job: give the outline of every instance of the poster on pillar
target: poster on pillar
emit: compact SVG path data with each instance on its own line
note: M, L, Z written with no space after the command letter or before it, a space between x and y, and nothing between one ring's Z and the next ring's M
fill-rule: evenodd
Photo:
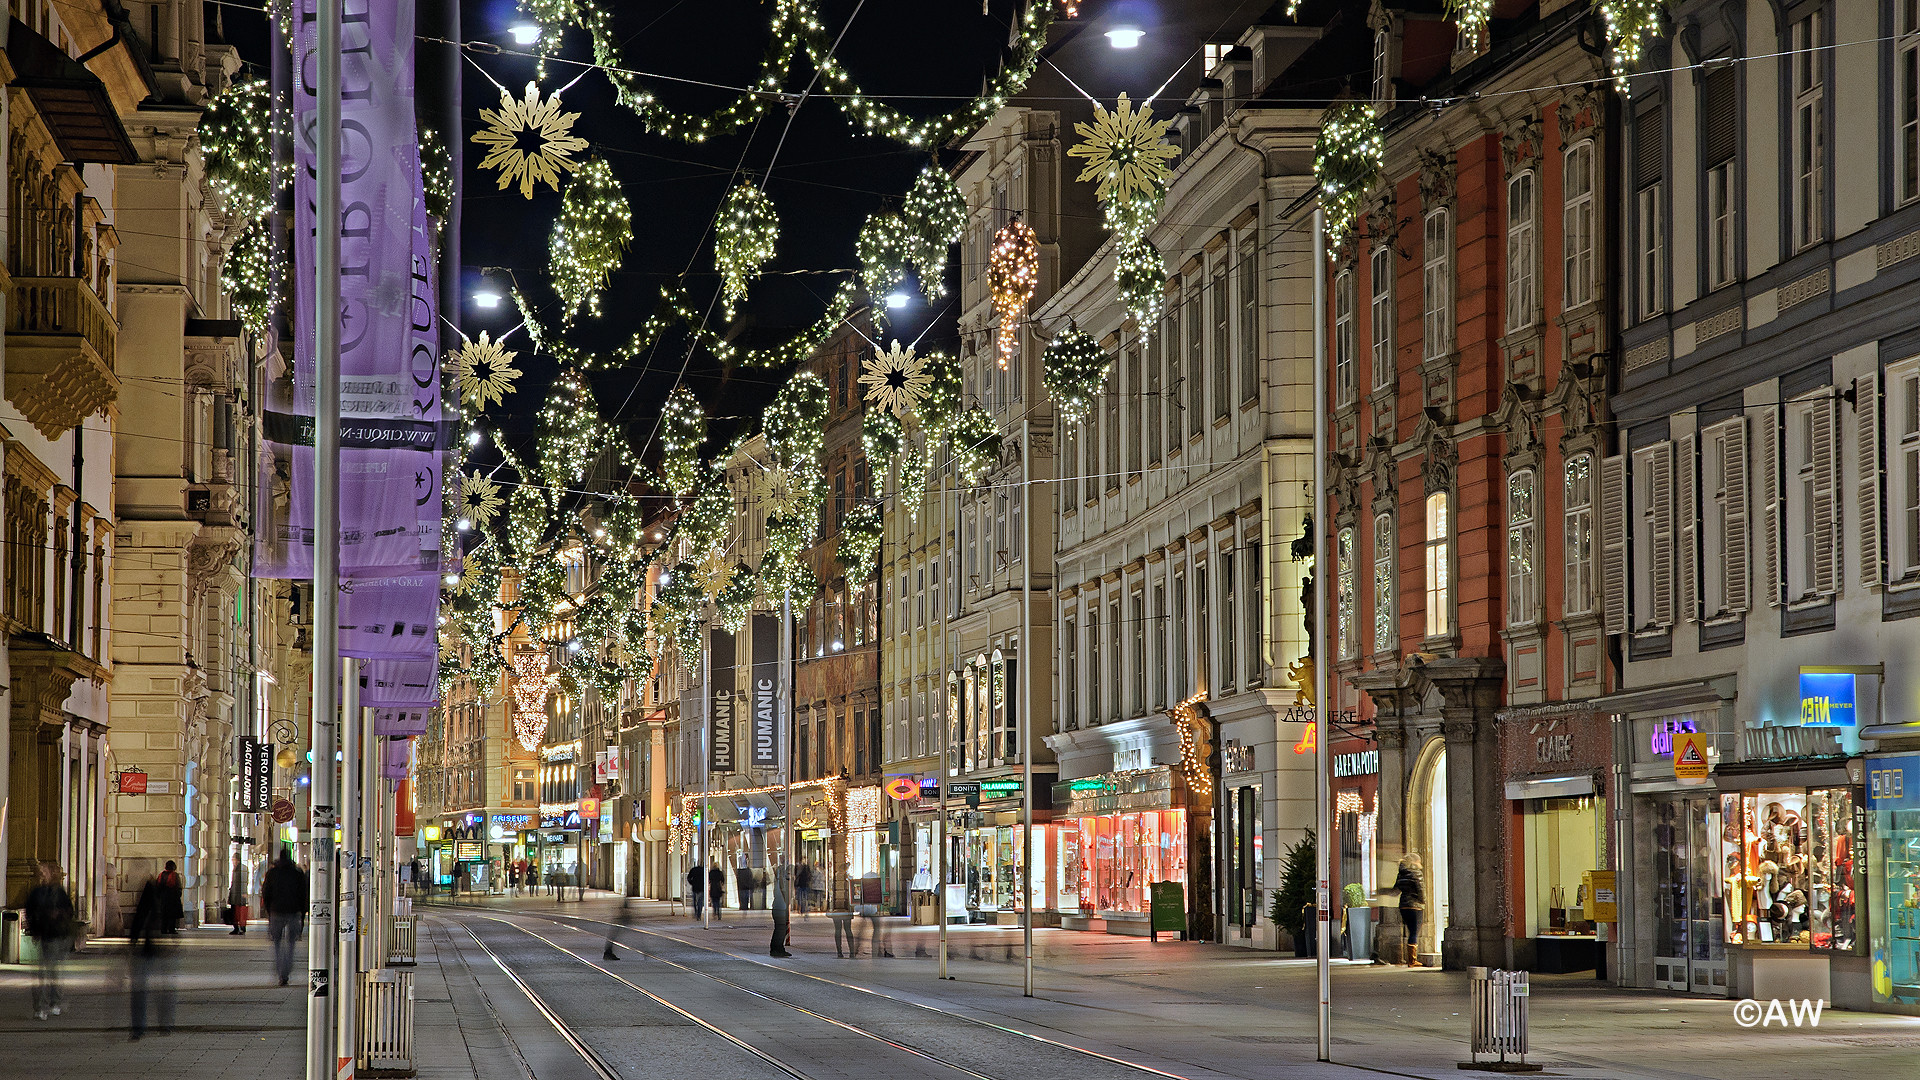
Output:
M755 768L777 768L780 763L781 714L785 706L778 693L780 670L779 623L771 614L753 614L751 618L752 661L751 765Z
M709 773L715 775L729 775L738 772L735 704L736 688L734 635L718 628L709 630L708 671L710 694L708 705L708 729Z

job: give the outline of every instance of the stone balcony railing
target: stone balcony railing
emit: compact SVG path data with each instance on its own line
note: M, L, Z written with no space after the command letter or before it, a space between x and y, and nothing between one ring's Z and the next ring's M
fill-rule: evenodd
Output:
M72 277L13 277L8 312L5 365L7 398L41 433L51 438L78 425L84 418L114 402L121 387L115 371L116 328L112 315L84 279Z

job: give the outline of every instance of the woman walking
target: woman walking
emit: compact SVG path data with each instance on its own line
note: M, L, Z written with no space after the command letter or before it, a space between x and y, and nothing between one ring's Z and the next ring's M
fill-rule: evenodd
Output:
M1395 887L1399 894L1399 910L1406 933L1406 962L1408 966L1420 966L1418 943L1425 903L1422 859L1416 852L1405 856L1400 862Z

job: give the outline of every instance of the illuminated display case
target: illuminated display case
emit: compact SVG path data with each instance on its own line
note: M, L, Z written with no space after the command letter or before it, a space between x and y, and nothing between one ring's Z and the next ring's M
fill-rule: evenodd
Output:
M1150 884L1161 881L1187 881L1186 811L1177 809L1094 816L1080 820L1082 883L1079 892L1082 908L1105 912L1145 913L1149 910Z
M1851 787L1792 791L1762 791L1723 795L1721 810L1726 888L1727 942L1736 944L1801 946L1818 951L1852 952L1856 947L1855 873L1858 847L1854 817L1855 797Z
M1870 852L1867 879L1870 884L1871 974L1873 1000L1877 1003L1920 1004L1920 753L1873 758L1868 761L1866 803L1869 821Z

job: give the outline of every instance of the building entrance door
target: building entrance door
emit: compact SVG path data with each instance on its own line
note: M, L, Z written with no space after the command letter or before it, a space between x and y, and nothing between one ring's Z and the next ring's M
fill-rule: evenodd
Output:
M1725 940L1723 871L1719 860L1721 816L1714 799L1703 797L1663 796L1655 798L1655 895L1654 984L1659 987L1719 996L1728 994Z

